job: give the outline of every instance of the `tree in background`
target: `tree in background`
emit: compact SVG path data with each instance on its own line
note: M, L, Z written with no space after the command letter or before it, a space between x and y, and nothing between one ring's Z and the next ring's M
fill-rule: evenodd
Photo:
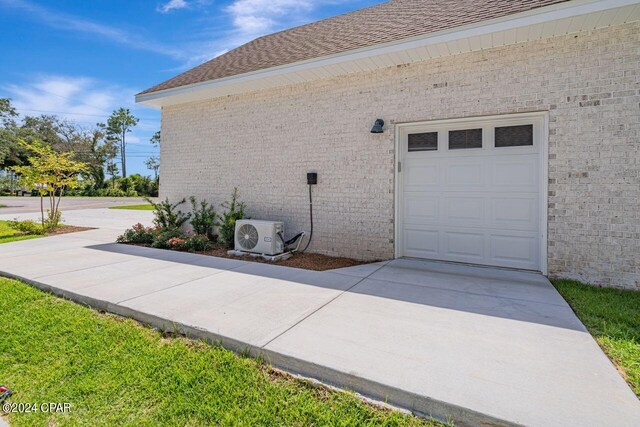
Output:
M64 146L73 144L77 139L75 125L56 116L52 115L41 115L39 116L25 116L22 124L19 128L18 133L19 138L29 143L35 141L41 144L50 146L56 150L61 151L67 151Z
M158 173L160 165L160 161L159 156L153 156L151 157L145 161L145 164L149 170L153 171L154 175L154 181L158 181L159 177Z
M76 155L77 160L84 162L87 166L87 171L93 182L95 188L102 188L105 184L105 170L110 173L108 165L115 165L115 158L118 150L116 146L105 139L105 134L99 129L93 129L92 131L85 133L83 141L83 151ZM117 166L114 175L118 175Z
M130 132L138 123L139 119L133 116L128 109L121 107L113 112L107 121L106 125L102 124L98 124L103 128L107 142L115 144L118 148L118 151L120 155L122 171L122 176L124 179L127 175L126 168L126 134Z
M13 156L17 146L17 142L15 136L15 130L17 126L16 119L19 115L11 105L10 100L5 98L0 98L0 168L5 167L5 162Z
M120 172L117 157L122 150L121 137L130 131L133 125L131 120L112 119L121 111L123 116L131 114L124 108L114 111L108 125L98 123L95 128L84 128L75 123L54 115L20 116L12 105L10 99L0 98L0 169L7 171L0 180L0 193L7 192L12 194L21 189L25 190L10 167L27 164L28 151L17 141L22 140L28 143L36 142L49 147L58 153L73 153L73 160L83 163L87 166L80 175L80 184L78 188L65 190L65 195L88 196L107 196L111 197L130 196L157 196L158 184L157 178L159 165L151 164L155 177L128 176L124 178L119 178ZM118 120L129 127L122 133L113 129L119 127ZM154 145L159 145L159 131L149 141ZM133 122L137 123L137 118L133 117Z
M19 165L25 160L17 143L16 134L18 112L11 106L10 100L6 98L0 98L0 170L6 169L11 166ZM4 189L8 189L11 194L13 193L17 184L13 172L8 171L6 176L0 177L0 190Z
M158 131L154 133L154 134L150 139L151 144L157 147L160 147L161 139L161 131Z
M7 170L9 175L3 177L2 188L8 189L11 194L14 192L19 184L13 172L8 170L10 167L24 164L27 160L27 154L25 150L18 142L19 128L17 120L20 116L12 105L10 99L6 98L0 98L0 170Z
M154 178L157 183L159 179L160 157L158 156L152 156L145 161L145 166L146 165L148 169L152 170L154 173ZM151 144L155 146L160 147L161 139L161 132L157 131L150 139Z
M37 141L42 144L52 147L56 151L61 153L73 152L75 160L85 163L87 167L82 177L90 180L94 189L104 188L105 180L105 165L117 156L118 148L113 142L106 140L104 131L98 127L87 131L74 123L61 119L57 116L43 115L40 116L28 116L24 118L23 123L19 128L18 137L28 142Z
M114 159L111 159L107 164L106 169L108 174L110 175L111 179L112 188L115 189L116 187L116 179L119 173L118 167Z
M37 141L27 142L22 140L18 143L25 148L30 154L28 158L28 165L16 166L12 167L13 171L20 175L23 183L30 188L37 190L40 197L42 229L47 230L55 229L61 221L60 201L66 190L76 188L80 185L80 174L85 171L86 167L84 163L73 160L74 152L58 153L50 146ZM50 204L45 219L44 200L46 196Z

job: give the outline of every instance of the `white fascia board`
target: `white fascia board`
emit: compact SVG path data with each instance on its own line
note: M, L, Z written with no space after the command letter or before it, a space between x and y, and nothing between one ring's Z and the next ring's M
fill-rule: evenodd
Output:
M158 108L168 105L226 95L218 91L226 86L240 87L244 84L270 78L292 74L372 57L392 54L418 48L465 39L482 37L490 34L503 33L510 30L538 25L558 20L598 13L640 4L640 0L573 0L568 2L542 7L525 12L446 30L335 54L223 78L149 93L136 95L136 102ZM265 87L279 86L276 84L269 84ZM243 92L236 89L233 93Z

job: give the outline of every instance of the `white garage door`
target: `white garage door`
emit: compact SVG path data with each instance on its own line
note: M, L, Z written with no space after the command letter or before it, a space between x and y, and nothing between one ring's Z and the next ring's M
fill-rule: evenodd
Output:
M399 160L398 241L400 256L451 261L543 271L543 244L544 204L543 164L542 159L544 138L545 116L540 114L525 114L496 117L441 121L401 126L399 132Z

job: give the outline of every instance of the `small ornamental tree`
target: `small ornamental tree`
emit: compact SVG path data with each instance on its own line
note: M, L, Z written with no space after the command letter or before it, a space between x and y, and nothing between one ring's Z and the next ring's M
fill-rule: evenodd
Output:
M37 190L40 197L41 217L43 229L55 229L59 224L61 217L61 213L59 209L60 201L66 190L80 187L79 175L87 169L86 164L72 160L75 154L71 152L58 153L49 146L36 141L31 142L19 141L20 145L27 149L30 154L28 158L29 165L17 166L10 168L21 176L21 180L24 185L33 190ZM44 198L48 198L47 216L45 219Z

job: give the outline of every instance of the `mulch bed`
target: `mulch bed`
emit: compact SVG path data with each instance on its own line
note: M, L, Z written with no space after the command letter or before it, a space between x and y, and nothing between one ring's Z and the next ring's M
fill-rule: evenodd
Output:
M96 228L88 227L83 227L68 225L62 225L52 231L47 232L45 236L51 236L71 233L92 230Z
M319 271L323 271L341 268L350 267L371 263L377 261L360 261L348 258L330 256L314 253L294 253L292 257L286 260L272 261L266 260L260 256L256 257L250 255L240 256L227 254L228 248L221 247L217 247L207 251L190 252L197 254L225 258L242 260L252 262L262 263ZM137 246L152 247L149 245L143 244L125 243Z
M228 248L214 248L213 250L198 253L212 256L237 259L248 261L285 266L318 271L322 271L365 264L369 263L348 258L339 257L335 257L314 253L294 253L292 257L285 260L275 261L270 261L260 257L254 257L249 255L241 256L227 254Z

